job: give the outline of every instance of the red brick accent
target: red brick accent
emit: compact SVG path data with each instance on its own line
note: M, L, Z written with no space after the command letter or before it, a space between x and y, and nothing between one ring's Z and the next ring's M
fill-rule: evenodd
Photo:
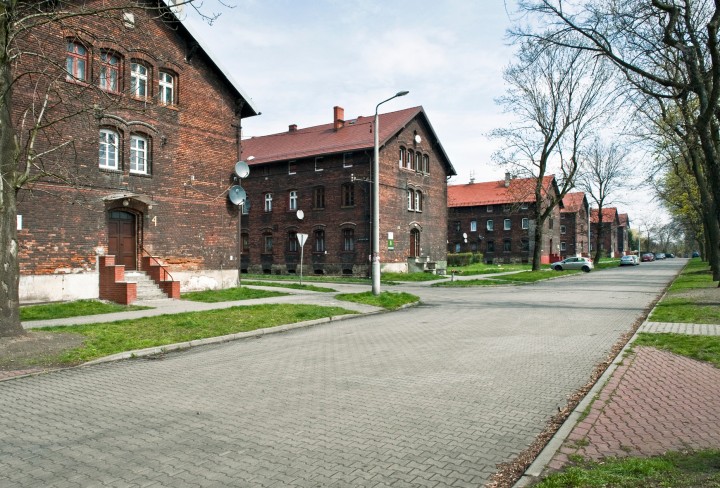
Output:
M100 256L99 263L99 278L100 282L99 291L99 299L107 300L126 305L130 304L137 299L137 284L124 281L125 266L121 265L115 265L115 256Z
M173 281L172 277L165 266L159 262L157 258L150 256L143 256L141 263L142 270L146 272L160 288L165 293L171 298L176 299L180 298L180 281Z

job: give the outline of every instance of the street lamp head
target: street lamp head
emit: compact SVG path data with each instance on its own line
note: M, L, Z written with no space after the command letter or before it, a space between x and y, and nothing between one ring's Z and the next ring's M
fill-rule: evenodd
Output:
M397 95L394 96L398 97L407 95L410 92L408 91L401 91L395 94Z

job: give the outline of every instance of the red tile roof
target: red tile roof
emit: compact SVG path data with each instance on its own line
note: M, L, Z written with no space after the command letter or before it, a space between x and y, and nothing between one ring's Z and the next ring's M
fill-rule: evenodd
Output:
M253 161L249 162L250 166L270 162L290 160L323 155L341 153L374 148L373 124L374 116L360 116L355 119L345 120L343 127L336 130L333 123L305 128L299 128L281 133L250 138L242 142L243 159L254 155ZM444 158L450 175L456 175L455 171L437 138L422 107L415 107L379 115L380 134L379 141L381 147L416 117L422 115L435 139L431 144L438 149Z
M617 215L617 208L613 207L609 207L607 208L603 208L603 217L602 219L603 223L614 223L616 219ZM592 208L590 218L591 223L598 223L599 218L599 214L598 209Z
M569 193L563 198L564 207L561 212L571 213L575 213L579 211L585 204L585 196L584 192L575 192Z
M532 178L516 178L510 180L509 186L505 187L505 180L448 186L448 207L462 207L497 204L525 202L531 203L535 201L534 188L536 180ZM543 182L544 193L550 186L555 184L554 175L544 177Z

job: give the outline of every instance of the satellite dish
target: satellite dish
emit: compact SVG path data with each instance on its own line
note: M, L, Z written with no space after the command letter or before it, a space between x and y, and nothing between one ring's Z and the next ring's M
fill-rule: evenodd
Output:
M299 220L303 220L304 218L304 214L303 210L299 209L298 211L297 209L296 215Z
M249 174L250 170L248 164L244 161L238 161L235 165L234 171L239 178L246 178Z
M414 137L415 142L419 144L422 140L421 136L418 134L417 133Z
M228 193L229 200L235 205L241 205L245 202L246 196L246 192L242 187L238 185L233 185L230 189Z
M468 236L467 233L463 233L463 238L466 239L467 239Z

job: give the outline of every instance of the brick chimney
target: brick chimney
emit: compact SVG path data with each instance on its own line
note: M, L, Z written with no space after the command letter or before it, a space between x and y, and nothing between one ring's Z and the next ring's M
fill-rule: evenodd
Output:
M505 182L504 184L507 189L510 185L511 176L510 172L506 172L505 175Z
M289 125L289 132L293 132L297 131L297 124L293 124Z
M336 131L344 126L344 109L336 105L333 110L334 115L333 116L333 127Z

